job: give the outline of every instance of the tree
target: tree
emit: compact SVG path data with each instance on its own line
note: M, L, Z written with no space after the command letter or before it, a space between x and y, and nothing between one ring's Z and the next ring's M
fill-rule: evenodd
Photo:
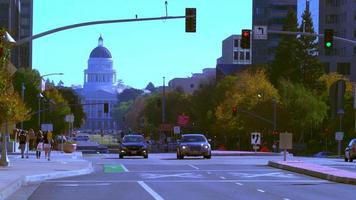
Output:
M20 98L18 94L14 89L12 82L12 78L8 70L7 71L7 66L10 54L10 46L3 41L4 36L5 32L5 29L0 29L0 48L1 52L0 57L0 114L1 112L0 119L0 125L2 126L6 123L16 123L28 119L30 110L27 108Z
M155 92L156 90L156 89L153 83L151 81L146 87L145 89L151 91L151 92Z
M69 105L70 109L70 111L74 116L74 122L73 124L75 128L80 128L81 126L84 122L85 118L85 114L83 110L83 105L82 107L80 97L72 88L66 87L57 87L57 89L61 95Z
M298 58L301 62L300 61L301 67L300 65L302 76L302 84L306 87L313 90L322 90L322 82L319 81L319 78L324 74L323 66L319 60L317 56L318 45L316 36L305 36L301 35L298 39L300 46ZM302 32L314 33L313 21L311 15L310 10L306 8L302 16L302 22L299 28L299 31Z
M302 79L302 72L300 66L301 66L300 61L298 57L299 53L298 51L300 48L300 43L294 35L292 36L283 36L276 50L275 54L275 58L271 65L270 72L270 80L275 86L278 85L280 77L290 81L294 82L300 82ZM288 13L285 19L285 22L283 27L283 31L289 31L296 32L298 28L297 19L294 9L289 9Z
M38 125L38 120L36 112L38 111L38 96L40 93L40 87L41 79L40 75L38 71L26 68L19 68L14 75L13 80L14 89L16 90L18 94L21 94L22 90L22 84L23 82L25 87L24 90L24 102L28 108L32 109L32 114L29 120L25 121L24 124L24 129L28 129L30 128L37 129L37 131L40 127Z
M138 89L132 88L127 88L129 89L125 89L123 92L119 93L117 97L119 102L125 102L136 99L137 97L143 93L143 91Z

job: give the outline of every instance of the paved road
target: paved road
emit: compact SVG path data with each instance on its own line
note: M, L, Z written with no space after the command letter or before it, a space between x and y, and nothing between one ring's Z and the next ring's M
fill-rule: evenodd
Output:
M89 175L43 182L32 194L28 199L84 199L88 200L93 199L154 199L158 200L165 199L200 199L204 200L211 199L246 199L251 200L255 199L274 200L278 199L285 200L320 199L326 200L331 199L354 199L354 193L356 186L334 183L272 168L265 165L269 157L214 157L210 160L196 158L180 160L176 160L174 154L151 154L148 160L138 157L120 160L116 155L90 155L85 158L93 161L95 168L95 173Z

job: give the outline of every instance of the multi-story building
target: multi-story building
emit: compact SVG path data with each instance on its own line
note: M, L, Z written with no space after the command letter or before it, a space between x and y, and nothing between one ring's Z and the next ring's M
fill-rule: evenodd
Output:
M325 29L334 29L334 36L337 36L353 40L356 40L356 2L353 0L320 0L319 3L319 33L323 34ZM334 40L334 45L331 51L325 50L323 46L323 42L320 42L320 46L319 55L321 61L324 62L326 72L337 72L344 75L348 76L352 81L356 81L356 47L349 43L337 40Z
M86 115L86 119L85 123L82 127L82 129L86 129L94 131L109 130L114 130L118 128L116 121L112 118L111 113L115 104L117 103L116 71L113 67L113 60L110 52L103 44L103 40L101 35L98 40L98 46L91 51L88 62L88 68L84 70L84 84L82 89L77 89L80 94L82 99L82 103L84 104L83 108ZM108 109L105 113L105 108L104 104L108 104Z
M33 0L0 0L0 26L6 29L9 33L15 40L19 40L28 37L32 35L33 23ZM26 67L32 68L32 43L31 41L15 48L14 47L11 53L11 61L17 68L22 67Z
M193 77L181 78L175 78L169 81L168 86L170 91L171 90L176 90L191 94L192 93L196 90L203 87L204 84L207 84L212 81L215 81L215 76L216 69L214 68L206 68L204 69L203 69L202 73L195 73L191 76Z
M285 18L287 15L289 9L294 9L297 14L297 0L253 0L253 27L257 25L261 25L268 26L268 30L282 30ZM274 58L275 54L275 50L279 43L280 39L280 35L273 34L269 34L267 40L252 40L252 64L263 64L270 63Z
M216 72L216 80L220 80L227 75L231 75L237 73L251 65L252 61L251 54L251 48L249 49L242 49L241 46L241 35L232 35L222 41L222 55L221 57L217 59ZM250 47L254 46L253 45L251 41L250 43Z

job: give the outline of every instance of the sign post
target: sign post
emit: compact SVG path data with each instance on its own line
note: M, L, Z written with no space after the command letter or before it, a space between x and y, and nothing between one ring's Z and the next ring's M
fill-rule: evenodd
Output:
M284 153L284 161L286 161L286 155L287 149L292 149L292 133L288 133L287 132L283 133L280 133L279 138L280 142L279 143L279 148L282 149L283 149Z
M335 135L335 140L338 141L338 157L342 156L341 155L341 141L343 140L344 134L343 132L336 132Z
M267 26L255 25L253 31L253 33L254 39L259 40L267 40L268 36L267 32L268 30L267 31Z

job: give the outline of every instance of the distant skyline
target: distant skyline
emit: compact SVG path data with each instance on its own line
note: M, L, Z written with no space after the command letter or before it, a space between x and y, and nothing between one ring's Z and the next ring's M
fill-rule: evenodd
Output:
M66 86L83 84L84 71L87 67L87 62L90 52L97 46L98 38L102 33L104 41L104 46L108 48L112 55L118 79L123 80L124 84L137 88L144 88L150 81L156 86L162 85L162 77L166 76L166 82L177 77L187 77L194 73L199 73L204 68L215 67L217 58L221 56L221 41L232 34L240 34L241 29L251 29L252 19L252 0L226 0L222 1L212 0L207 1L203 0L168 0L168 12L169 16L185 15L185 7L197 7L197 33L185 33L185 19L172 20L99 25L83 27L60 32L33 41L33 68L39 70L41 74L63 72L64 76L54 76L48 77L56 83L62 80ZM134 18L137 13L139 18L165 16L164 0L152 0L148 1L138 0L108 0L104 1L100 0L63 0L61 1L34 1L34 34L59 27L82 22L101 20Z

